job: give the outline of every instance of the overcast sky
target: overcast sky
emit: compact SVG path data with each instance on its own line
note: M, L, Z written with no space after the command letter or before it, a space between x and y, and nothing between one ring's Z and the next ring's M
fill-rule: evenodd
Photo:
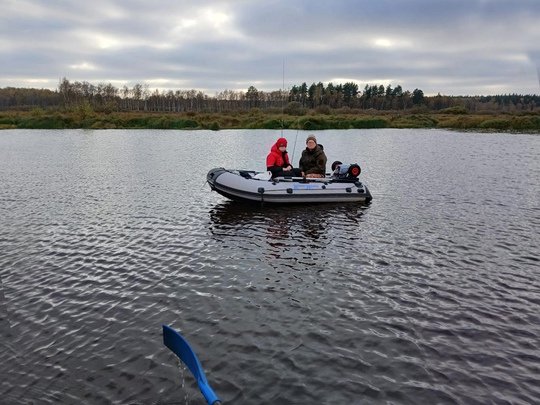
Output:
M277 90L283 87L283 71L286 89L300 83L354 81L362 88L367 84L401 85L404 90L422 89L425 94L476 95L513 93L540 94L540 0L232 0L162 1L136 0L0 0L0 87L31 87L55 89L63 76L72 81L107 82L119 87L145 82L152 89L199 89L211 95L224 90L246 90L251 84L260 90Z

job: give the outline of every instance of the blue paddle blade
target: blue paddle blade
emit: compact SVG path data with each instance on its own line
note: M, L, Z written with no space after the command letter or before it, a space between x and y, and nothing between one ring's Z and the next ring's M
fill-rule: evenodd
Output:
M219 399L210 386L200 363L194 351L189 344L186 339L173 329L167 325L163 325L163 338L165 346L169 348L182 362L184 362L196 379L200 390L209 405L219 403Z

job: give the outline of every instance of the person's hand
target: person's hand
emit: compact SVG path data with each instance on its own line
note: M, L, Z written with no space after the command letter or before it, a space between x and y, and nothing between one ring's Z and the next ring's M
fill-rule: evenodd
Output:
M291 171L292 170L292 166L288 165L290 166L288 166L282 170L286 171Z

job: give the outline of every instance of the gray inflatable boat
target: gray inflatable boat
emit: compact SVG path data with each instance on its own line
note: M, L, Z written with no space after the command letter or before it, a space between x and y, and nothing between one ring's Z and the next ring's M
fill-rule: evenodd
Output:
M324 178L283 177L271 178L270 172L260 172L241 170L230 170L223 168L214 168L207 173L207 180L211 189L228 198L234 200L284 204L299 203L357 202L366 203L371 201L372 197L367 187L355 177L348 176L340 177L336 175L328 175Z

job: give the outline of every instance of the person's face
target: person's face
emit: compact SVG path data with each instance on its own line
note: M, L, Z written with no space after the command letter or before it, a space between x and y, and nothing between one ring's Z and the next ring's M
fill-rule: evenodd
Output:
M279 146L279 150L282 152L285 152L286 150L286 146Z
M308 149L313 150L316 146L316 142L312 140L308 140L306 144Z

